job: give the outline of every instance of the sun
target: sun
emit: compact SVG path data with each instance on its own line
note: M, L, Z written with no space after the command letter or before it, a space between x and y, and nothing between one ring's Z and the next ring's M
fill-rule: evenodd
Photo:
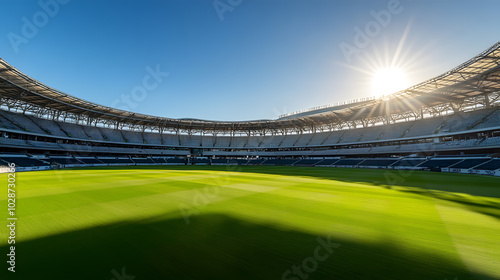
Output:
M394 68L383 68L378 70L373 74L372 81L372 94L377 97L380 97L388 95L404 89L408 87L408 79L405 73L405 71L399 68Z

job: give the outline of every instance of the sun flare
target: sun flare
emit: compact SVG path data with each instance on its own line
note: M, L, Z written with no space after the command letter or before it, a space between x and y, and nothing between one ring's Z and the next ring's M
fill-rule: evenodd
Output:
M391 94L404 89L408 86L408 79L405 73L402 69L396 68L384 68L376 71L372 78L372 92L374 96L379 97Z

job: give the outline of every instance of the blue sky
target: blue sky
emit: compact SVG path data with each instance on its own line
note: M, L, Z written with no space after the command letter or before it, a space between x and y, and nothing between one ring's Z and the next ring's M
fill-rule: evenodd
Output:
M406 71L409 86L440 74L463 62L499 41L499 1L434 1L386 0L382 1L270 0L171 0L116 1L42 0L38 1L11 1L4 5L0 19L0 56L23 72L48 85L70 94L96 103L153 115L177 118L197 118L215 120L244 120L277 118L280 114L341 101L371 96L372 75L377 69L389 66L397 53L396 66ZM346 55L341 46L356 47L356 54ZM161 72L155 77L150 72Z

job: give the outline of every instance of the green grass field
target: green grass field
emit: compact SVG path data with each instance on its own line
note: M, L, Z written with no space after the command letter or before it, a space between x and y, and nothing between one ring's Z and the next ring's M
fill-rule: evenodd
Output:
M330 168L226 166L175 166L171 167L126 167L74 169L17 173L17 211L16 274L8 272L5 260L8 253L6 225L1 225L0 253L4 264L1 279L133 279L190 279L419 279L500 279L500 178L472 175L420 172ZM0 178L3 221L7 225L7 178L4 173Z

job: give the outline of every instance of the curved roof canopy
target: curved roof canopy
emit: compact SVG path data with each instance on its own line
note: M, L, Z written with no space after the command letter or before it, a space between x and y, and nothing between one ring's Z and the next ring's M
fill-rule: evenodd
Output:
M300 129L307 127L331 126L342 123L376 117L381 117L408 112L417 112L425 107L437 106L441 104L452 104L458 109L466 99L500 91L500 41L490 48L457 67L439 76L383 98L324 108L293 114L274 120L238 121L215 121L192 119L178 119L141 114L96 104L60 91L50 87L26 75L0 58L0 98L12 100L38 107L45 108L56 111L70 113L87 118L106 120L111 123L123 123L134 126L152 126L170 129L224 131L254 131Z

